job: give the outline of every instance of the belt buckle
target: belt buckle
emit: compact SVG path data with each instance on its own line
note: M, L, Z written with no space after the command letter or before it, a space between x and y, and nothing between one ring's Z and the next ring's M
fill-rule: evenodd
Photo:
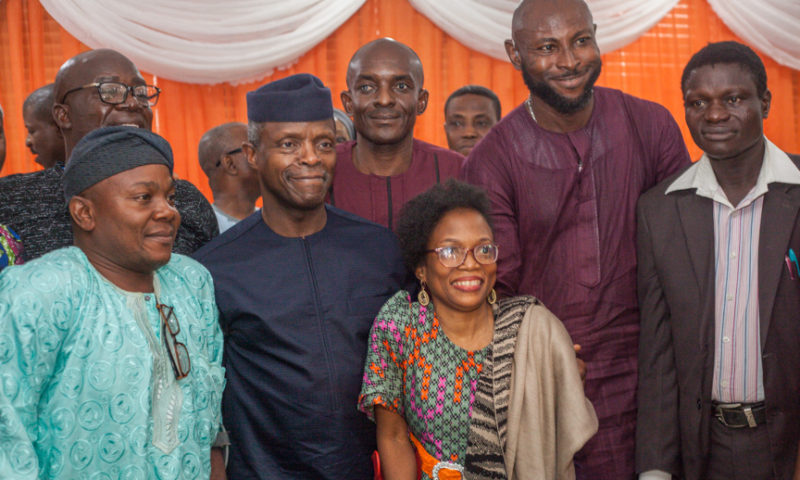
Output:
M729 428L741 428L741 425L732 425L728 423L725 418L725 409L738 408L743 405L740 403L732 403L730 404L719 404L715 406L716 413L715 415L718 420L725 426ZM752 412L750 412L750 416L752 417ZM748 422L750 421L748 417Z
M447 469L456 471L460 473L463 479L464 468L462 465L455 463L447 461L439 461L433 468L431 474L433 480L440 480L439 475L440 470Z

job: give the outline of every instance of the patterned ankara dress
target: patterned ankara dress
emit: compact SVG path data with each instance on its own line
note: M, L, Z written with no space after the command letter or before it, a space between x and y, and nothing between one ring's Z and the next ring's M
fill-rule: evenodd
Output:
M449 461L463 465L466 456L472 412L478 381L486 356L491 354L492 344L479 351L467 351L453 344L442 331L432 309L411 301L408 293L401 290L386 302L375 320L370 335L361 394L358 408L374 420L374 406L379 405L404 417L412 434L419 440L428 453L441 461ZM423 473L422 480L431 478Z
M20 237L12 230L4 225L0 225L0 270L8 266L23 263L21 255L23 249Z

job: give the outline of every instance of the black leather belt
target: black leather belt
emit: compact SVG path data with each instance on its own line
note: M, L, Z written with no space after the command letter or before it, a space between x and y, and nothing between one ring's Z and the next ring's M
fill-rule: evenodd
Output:
M725 404L716 402L712 403L712 412L717 419L724 425L730 428L753 428L766 423L766 411L765 404L762 400L762 402L746 404L740 403Z

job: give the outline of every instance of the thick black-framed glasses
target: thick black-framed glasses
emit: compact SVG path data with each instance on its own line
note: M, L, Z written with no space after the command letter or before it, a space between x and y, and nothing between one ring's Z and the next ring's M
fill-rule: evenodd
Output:
M112 105L116 105L124 103L127 99L129 91L140 104L152 107L157 104L161 91L158 87L151 85L140 85L130 86L126 84L118 82L96 82L74 88L66 92L62 97L60 103L64 103L64 101L69 94L87 88L96 88L102 102Z
M455 246L446 246L424 251L427 253L436 253L441 264L449 268L455 268L460 266L465 262L467 254L471 251L476 261L481 264L486 265L495 263L498 257L498 248L496 244L490 243L478 245L471 249Z
M176 339L181 330L179 323L172 306L156 303L156 306L162 318L162 336L170 358L177 380L187 377L191 369L191 363L186 345Z

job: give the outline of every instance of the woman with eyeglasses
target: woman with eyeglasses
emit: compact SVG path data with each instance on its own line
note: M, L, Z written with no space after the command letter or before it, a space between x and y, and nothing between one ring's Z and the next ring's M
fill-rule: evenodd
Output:
M479 188L451 180L412 199L403 208L397 230L406 265L421 282L416 298L401 290L383 305L370 333L359 408L377 423L376 478L393 479L574 479L573 456L597 430L597 416L584 394L572 342L561 322L532 296L498 299L494 289L499 245L495 245L487 195Z

